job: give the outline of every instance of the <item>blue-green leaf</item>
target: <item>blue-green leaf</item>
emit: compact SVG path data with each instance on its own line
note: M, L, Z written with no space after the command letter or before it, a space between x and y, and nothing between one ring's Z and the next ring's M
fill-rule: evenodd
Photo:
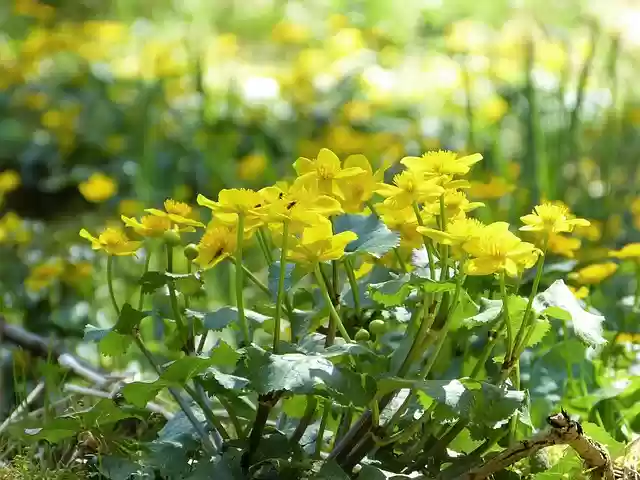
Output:
M400 241L399 234L390 230L377 216L373 215L368 216L353 214L344 214L334 219L334 229L335 233L347 231L351 231L357 234L358 238L347 245L345 252L353 254L358 253L367 253L373 256L380 257L392 249L398 246Z

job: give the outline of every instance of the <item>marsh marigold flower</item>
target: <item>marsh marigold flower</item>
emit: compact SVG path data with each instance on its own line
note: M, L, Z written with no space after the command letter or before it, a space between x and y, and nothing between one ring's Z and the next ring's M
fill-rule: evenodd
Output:
M460 215L465 216L465 214L476 209L484 206L484 203L480 202L471 202L467 197L465 192L454 189L450 189L446 188L444 195L445 215L447 219L451 219ZM438 216L440 215L440 201L435 201L423 207L431 214Z
M264 201L265 220L270 223L276 223L289 222L290 231L300 231L304 228L326 221L329 216L338 214L343 212L340 202L334 198L326 195L321 195L316 191L310 189L302 182L296 180L291 186L283 185L276 185L264 188L259 191Z
M197 246L198 254L194 262L204 268L212 268L226 258L232 255L236 249L237 239L236 229L228 225L216 223L210 223Z
M237 173L239 178L246 181L250 181L258 179L265 171L268 165L268 160L263 154L259 154L251 154L244 157L238 162Z
M515 190L515 185L508 183L503 177L491 177L488 183L474 182L470 182L470 188L468 192L469 196L478 199L499 199L509 194Z
M140 222L134 218L127 217L122 214L121 218L125 225L132 228L137 234L146 237L157 237L162 236L164 232L172 229L172 222L168 217L151 215L146 215L141 217Z
M548 238L548 243L547 247L549 252L569 258L575 258L575 252L580 249L581 243L580 239L565 236L558 234L551 234Z
M584 286L582 286L578 288L576 288L572 286L568 286L569 289L577 299L584 299L589 295L589 291L588 287Z
M418 172L424 173L430 177L435 177L465 175L469 172L472 166L483 158L481 154L477 153L470 155L461 157L455 152L441 150L425 152L421 157L405 157L400 162L410 170Z
M252 232L263 223L265 205L263 197L256 191L249 189L224 189L219 192L218 201L214 201L200 194L197 196L197 203L212 210L215 219L220 222L231 226L237 224L238 220L238 214L242 214L244 218L244 230Z
M25 286L28 291L37 292L52 285L64 272L64 267L62 261L59 259L54 259L48 262L40 264L31 269L28 276L25 281Z
M104 202L114 196L117 192L117 184L114 179L102 173L98 172L91 175L89 179L79 184L78 188L83 197L89 202L98 203Z
M496 222L481 229L477 236L464 244L463 248L472 258L465 263L466 273L470 275L489 275L504 272L510 276L515 277L523 270L533 266L541 252L532 243L524 242L509 230L509 225L504 222Z
M419 204L436 199L444 193L444 189L433 179L426 179L422 173L406 170L394 176L392 185L384 183L378 183L376 191L381 196L385 197L384 204L397 209L402 209L412 205L415 203Z
M162 210L151 208L144 210L154 216L167 218L172 222L178 225L196 227L204 227L203 223L199 221L198 214L189 204L171 199L166 199L164 203L164 211Z
M637 262L640 261L640 243L631 243L626 245L622 249L615 251L610 251L608 256L620 259L626 259L633 260Z
M361 213L364 203L368 202L373 196L378 184L382 182L384 177L385 166L374 173L368 159L363 154L355 154L346 158L344 162L344 168L361 168L363 172L355 177L342 180L341 189L344 195L341 199L342 205L346 213Z
M127 256L134 255L141 246L142 242L130 240L121 229L108 227L97 237L92 236L86 229L82 229L79 234L83 238L90 240L93 250L103 250L110 255L123 256Z
M609 262L604 262L590 265L569 274L570 279L581 285L593 285L601 282L615 273L618 267L617 263Z
M323 222L321 223L304 229L301 238L294 237L288 256L291 261L303 264L312 265L322 262L340 259L344 255L344 251L347 245L358 238L354 232L348 231L343 232L333 235L332 226L330 222Z
M389 229L393 230L399 233L402 247L413 248L419 248L423 243L423 237L417 230L419 223L414 211L413 207L409 206L402 209L397 209L389 205L382 204L377 206L377 211L380 215L381 219ZM434 225L435 217L424 210L420 211L422 225Z
M16 189L20 186L21 181L20 176L15 170L6 170L0 173L0 195L10 192Z
M464 244L471 241L479 236L485 225L478 220L473 218L460 217L453 220L446 225L445 231L427 227L417 227L418 232L432 239L434 242L452 246L454 252L460 254L460 247Z
M521 217L521 221L526 225L520 227L520 231L527 231L544 232L548 234L567 232L571 232L577 226L589 226L589 221L581 218L577 218L571 214L568 207L564 205L555 203L544 203L533 208L533 213Z
M345 183L339 181L351 178L356 177L364 173L364 170L358 166L348 167L343 168L337 154L326 148L322 148L314 161L303 157L298 158L294 164L294 168L301 181L310 182L316 185L320 193L342 199L345 195L343 188Z
M0 218L0 244L7 243L11 243L22 244L28 242L31 238L31 233L26 222L14 212L9 212Z

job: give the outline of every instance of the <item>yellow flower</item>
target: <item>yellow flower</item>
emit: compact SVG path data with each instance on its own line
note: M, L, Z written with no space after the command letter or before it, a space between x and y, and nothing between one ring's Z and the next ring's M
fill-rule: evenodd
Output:
M291 186L279 185L263 188L259 192L264 201L264 211L266 215L266 221L270 223L281 223L285 221L290 222L289 228L291 232L300 231L305 227L311 226L325 221L329 216L338 214L343 212L339 201L332 197L325 195L321 195L316 191L310 190L304 182L296 180Z
M125 225L132 228L139 235L146 237L155 237L162 236L164 232L172 229L172 223L169 217L150 215L141 216L140 222L134 218L127 217L122 214L121 218ZM186 227L192 229L194 227Z
M0 173L0 195L10 192L16 189L20 186L21 182L20 175L14 170L6 170Z
M45 263L40 264L31 269L28 276L25 281L25 286L28 291L37 292L45 288L50 286L62 275L64 268L62 261L59 259L55 259Z
M152 208L144 210L154 216L169 218L175 224L194 227L204 227L203 223L199 221L197 212L193 210L191 206L186 203L177 201L172 199L167 199L164 203L165 211Z
M215 219L228 225L236 225L238 221L238 214L244 215L244 228L245 232L254 230L263 223L264 213L265 208L264 204L264 200L260 193L249 189L223 189L219 193L217 202L209 199L203 195L199 194L197 198L197 203L212 210Z
M264 172L268 164L267 158L261 154L251 154L241 159L238 164L237 173L239 178L246 181L250 181L258 179Z
M525 225L520 228L521 231L531 231L544 232L548 234L567 232L571 232L575 226L589 226L588 220L574 217L565 205L550 203L544 203L533 208L533 213L521 217L521 220Z
M93 267L91 263L86 261L81 261L77 263L68 264L63 275L62 280L66 283L72 285L79 285L90 277L91 277L93 271Z
M301 238L293 237L292 247L287 257L292 261L304 264L313 265L322 262L340 259L344 254L344 250L349 243L358 238L354 232L348 231L333 235L331 223L327 221L304 229Z
M228 225L213 222L208 225L206 230L198 244L198 255L194 262L204 268L212 268L220 262L234 253L237 245L237 234L235 229Z
M576 288L572 286L568 286L569 289L577 299L582 299L586 298L589 294L589 290L587 286L582 286L576 289Z
M489 182L485 183L477 182L470 182L469 196L480 199L499 199L511 193L515 188L515 186L509 183L503 177L492 177Z
M617 263L609 262L604 262L590 265L570 274L569 278L581 285L589 285L598 284L615 273L618 267Z
M549 251L555 254L571 258L575 258L575 252L581 247L581 243L580 239L567 237L562 235L553 233L548 238L548 243L547 247Z
M630 210L633 216L640 216L640 197L637 197L632 200L630 207Z
M437 183L437 179L426 179L423 173L410 170L405 170L399 174L395 175L393 181L393 185L389 185L384 183L378 183L376 191L381 196L385 197L384 204L397 209L402 209L412 205L415 203L420 204L439 197L444 193L444 189Z
M610 251L608 256L622 259L631 259L636 261L640 261L640 243L632 243L624 246L621 250L615 251Z
M131 241L122 230L109 227L104 230L97 238L91 235L86 229L82 229L78 235L90 241L94 250L103 250L111 255L122 256L127 256L134 255L143 242Z
M464 192L446 188L444 194L445 214L447 219L452 219L460 215L465 216L465 214L485 205L481 202L470 202ZM425 205L425 210L429 212L432 215L440 215L440 201L436 201Z
M118 213L121 215L130 216L134 216L143 211L143 207L142 203L138 200L134 199L124 199L119 202L118 209Z
M83 197L90 202L97 203L103 202L114 196L117 191L117 183L110 177L102 173L98 172L91 175L88 180L79 184L78 188Z
M31 238L31 233L27 226L26 222L16 214L13 212L9 212L0 218L0 244L14 242L12 243L22 244L28 242Z
M423 243L423 237L417 230L419 223L414 210L411 206L398 210L391 206L383 204L377 205L376 209L382 220L388 228L399 233L401 238L401 247L408 248L419 248ZM423 225L429 225L434 224L434 217L423 210L420 212Z
M575 226L573 233L592 242L598 242L602 237L602 222L594 220L590 220L590 225L586 226L578 225Z
M438 150L424 153L422 157L406 157L401 160L401 163L411 170L424 173L430 176L436 176L438 177L445 176L466 175L472 166L483 158L481 154L477 153L459 158L457 153L449 151Z
M485 226L478 219L461 217L453 220L447 224L444 232L437 229L426 227L417 227L418 232L432 239L437 243L453 246L456 253L460 254L459 247L468 242L478 237Z
M483 228L477 236L464 244L463 248L472 258L466 262L465 267L466 273L470 275L487 275L504 272L508 275L514 277L518 275L522 270L533 266L541 252L533 244L521 241L516 235L509 231L509 225L504 222L496 222Z
M302 157L298 158L294 164L294 168L301 181L308 182L312 185L316 186L320 193L342 199L345 194L341 187L345 184L339 181L359 176L364 173L363 169L359 167L349 167L343 168L338 157L330 149L322 148L319 152L316 159L312 160Z
M344 168L359 168L364 171L355 177L342 180L341 189L345 196L340 200L346 213L361 213L364 204L372 198L378 184L383 181L384 177L385 166L374 173L372 168L367 158L361 154L356 154L348 157L344 162Z

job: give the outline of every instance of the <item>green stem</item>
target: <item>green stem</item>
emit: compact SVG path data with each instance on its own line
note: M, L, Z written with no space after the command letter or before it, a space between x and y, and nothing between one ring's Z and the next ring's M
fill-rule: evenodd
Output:
M216 446L211 441L210 437L195 416L189 405L185 401L179 393L173 388L168 388L169 392L176 401L183 412L198 434L201 438L205 448L209 453L214 454L217 450ZM154 360L152 355L144 344L139 334L138 334L133 337L136 344L158 376L161 376L162 371L158 364Z
M438 342L428 361L420 373L420 378L425 379L430 372L443 346L452 323L452 318L457 309L460 296L466 276L460 273L457 278L456 289L454 294L453 301L446 318L443 326L439 333Z
M428 256L430 276L431 280L436 281L435 268L435 264L433 256L431 250L431 242L429 238L423 235L423 243L426 250ZM419 207L417 203L413 202L412 206L419 226L424 226L423 220L421 216Z
M324 404L324 408L319 428L317 433L315 449L315 457L320 458L324 441L324 434L328 421L329 415L331 408L331 401L325 398Z
M341 319L334 306L328 291L328 288L324 280L320 269L320 265L316 264L314 272L317 282L323 295L328 308L330 312L330 318L334 323L337 328L340 332L346 342L351 343L351 339L347 332Z
M315 414L317 405L317 401L315 397L311 395L307 395L307 402L304 414L293 433L290 439L290 441L293 445L297 445L311 422Z
M266 285L261 281L252 273L250 269L243 264L240 264L246 278L262 291L264 294L270 297L271 293ZM237 260L233 257L229 257L229 259L234 265L237 269L238 265Z
M440 265L441 269L440 276L440 281L446 280L448 276L448 260L449 250L448 245L442 244L441 259ZM440 227L443 232L446 230L446 225L447 221L446 217L445 198L444 194L440 196Z
M278 347L281 335L281 321L283 297L285 294L284 289L286 274L286 266L287 248L289 229L289 221L283 221L283 232L280 261L280 267L278 283L274 322L273 351L274 353L278 353Z
M497 343L500 335L496 332L492 338L486 343L475 366L470 375L470 378L475 379L479 374L482 368L484 367Z
M181 337L183 344L189 351L195 350L190 346L189 335L183 321L178 303L177 296L174 284L170 279L167 283L170 298L170 302L175 319L177 327ZM167 243L166 245L167 261L167 273L173 273L173 247Z
M151 250L147 250L146 255L144 267L143 276L148 272L150 264L151 256ZM141 285L138 306L138 310L142 310L144 303L144 299L145 295L143 287Z
M270 239L265 230L264 227L260 227L259 231L258 229L258 234L261 238L265 248L266 254L268 261L269 264L272 264L274 261L271 245L271 243Z
M503 271L500 276L500 290L503 301L503 314L506 328L507 332L507 343L506 348L505 359L510 358L512 346L513 346L513 336L512 327L510 322L508 306L508 298L506 288L506 273Z
M245 215L241 211L238 215L237 235L236 258L235 278L236 300L236 304L238 312L240 326L242 333L244 342L246 346L251 345L251 337L248 324L245 313L244 306L243 290L244 280L244 271L242 268L238 268L238 265L242 265L243 255L244 227L245 221Z
M107 281L109 293L111 300L113 306L117 316L121 315L120 314L120 309L117 302L114 291L113 284L113 270L114 256L110 255L107 260Z
M351 288L353 299L356 312L357 318L361 318L361 312L360 293L359 288L352 264L350 258L345 258L343 262L345 267L346 274Z
M538 290L543 271L543 268L549 239L548 235L545 239L543 247L543 251L539 256L536 268L537 269L532 288L524 314L522 322L516 336L513 353L519 352L524 334L532 322L529 321L529 317L532 310L533 302ZM509 360L514 361L513 357ZM534 315L531 316L533 319Z

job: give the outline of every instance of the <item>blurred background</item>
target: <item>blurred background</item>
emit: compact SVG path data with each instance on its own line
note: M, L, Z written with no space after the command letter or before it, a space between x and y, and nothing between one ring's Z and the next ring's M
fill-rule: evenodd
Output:
M580 239L550 245L551 253L567 263L553 266L560 277L581 264L606 257L608 250L640 239L640 90L637 79L640 50L640 2L633 0L173 0L5 0L0 3L0 310L8 320L35 332L81 339L86 324L109 325L109 298L104 280L104 258L96 258L77 233L82 226L93 232L124 214L132 217L170 197L195 204L197 192L212 198L224 187L259 188L286 177L298 156L315 157L321 147L329 147L343 159L351 153L364 153L374 166L438 148L466 153L481 152L485 159L475 166L469 196L488 205L477 214L484 221L507 220L515 223L541 199L562 200L579 216L590 219L593 226L577 232ZM629 271L589 297L592 304L604 311L614 330L621 330L625 318L613 300L626 296L635 272ZM222 265L209 287L221 304L233 303L230 269ZM144 261L136 258L138 264L121 266L116 287L118 297L130 296ZM10 372L8 356L0 365Z
M461 0L314 0L294 1L272 0L137 0L10 0L0 6L0 170L5 209L23 217L53 221L96 210L134 213L169 196L190 201L198 191L209 195L226 186L262 187L290 172L290 165L299 155L313 157L322 146L341 155L364 153L375 164L439 148L484 154L472 197L497 201L504 214L521 211L542 198L565 200L580 214L603 221L605 230L620 230L637 191L640 108L635 73L640 43L640 6L633 1ZM107 190L96 198L84 198L78 186L88 179Z

